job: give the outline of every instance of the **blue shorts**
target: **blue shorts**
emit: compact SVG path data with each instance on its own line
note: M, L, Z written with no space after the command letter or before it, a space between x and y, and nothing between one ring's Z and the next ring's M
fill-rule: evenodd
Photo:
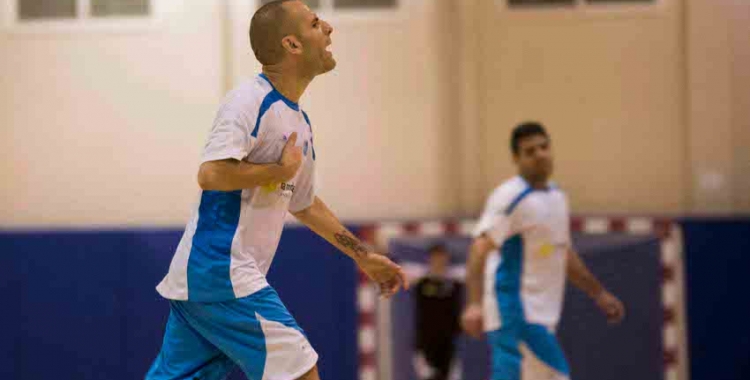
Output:
M569 368L562 350L553 334L552 329L545 326L516 320L498 329L487 333L487 339L491 348L492 362L492 380L510 380L567 379L569 375Z
M246 297L222 302L206 303L183 301L170 301L170 312L161 350L146 376L146 380L171 380L184 379L217 380L224 379L237 365L241 368L249 380L275 379L294 380L304 375L315 366L318 356L302 331L272 288L267 287Z

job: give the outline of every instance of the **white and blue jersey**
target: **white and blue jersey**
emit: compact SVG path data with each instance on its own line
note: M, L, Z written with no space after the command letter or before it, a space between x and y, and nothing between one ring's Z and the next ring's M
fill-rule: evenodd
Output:
M299 107L276 90L263 74L235 88L227 97L218 112L203 153L203 162L228 159L242 160L256 164L277 163L288 138L294 132L298 134L297 145L303 149L303 163L294 178L288 182L234 191L203 191L174 255L168 273L157 287L159 293L170 300L170 312L161 350L146 376L146 380L166 380L189 379L214 380L223 379L238 365L250 380L293 379L299 378L315 366L318 357L304 333L265 279L279 242L287 212L299 212L312 205L315 194L315 152L311 125L307 116Z
M303 148L303 162L298 173L291 181L264 187L225 192L219 191L202 191L197 205L176 250L167 275L157 287L158 292L167 299L206 302L222 301L247 296L268 286L265 277L270 267L281 236L287 211L299 212L312 204L315 193L315 151L312 131L308 117L297 105L276 91L266 77L262 74L231 91L219 109L203 153L202 162L229 159L243 160L250 163L261 164L278 162L289 135L296 131L298 135L297 145Z
M483 303L484 311L484 327L493 350L493 379L511 379L564 378L568 372L567 364L553 334L561 314L566 276L567 252L571 244L569 225L569 206L565 194L555 186L549 186L545 189L533 189L522 177L515 177L505 182L495 189L489 199L474 232L475 236L486 235L500 248L488 256L485 267Z

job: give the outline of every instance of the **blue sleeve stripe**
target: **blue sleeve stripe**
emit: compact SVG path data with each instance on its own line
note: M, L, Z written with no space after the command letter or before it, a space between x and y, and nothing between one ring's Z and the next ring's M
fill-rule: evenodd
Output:
M259 128L261 123L261 120L264 115L270 108L277 101L281 100L278 95L277 91L270 91L265 97L261 104L253 131L252 130L251 136L257 138L259 132Z
M533 188L529 187L526 188L526 189L517 196L514 199L506 209L504 213L509 216L513 211L520 203L524 198L533 192Z
M305 111L303 110L302 112L305 119L310 129L311 135L312 155L313 160L316 160L316 156L314 144L314 139L312 136L313 135L312 130L311 123L309 117Z

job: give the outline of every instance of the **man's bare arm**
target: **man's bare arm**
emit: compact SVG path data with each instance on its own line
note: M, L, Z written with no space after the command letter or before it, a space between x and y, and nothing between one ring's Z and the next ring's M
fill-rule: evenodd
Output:
M592 298L596 298L600 293L604 291L604 288L598 280L587 268L576 251L569 249L568 251L567 266L567 275L572 284L584 292Z
M467 263L466 283L467 289L468 304L481 304L482 300L484 280L484 271L487 255L497 247L492 240L483 235L474 240L471 246Z
M615 296L607 291L595 276L589 270L576 251L569 248L567 262L567 276L574 285L589 295L606 316L610 323L618 323L624 318L625 312L625 308L622 302Z
M487 235L482 235L474 240L470 248L467 264L466 283L467 303L461 317L461 323L462 327L466 333L475 338L480 338L483 330L483 308L482 301L484 289L484 273L487 256L491 252L496 248L495 244Z
M346 228L320 198L315 197L311 206L293 214L297 219L317 234L322 237L354 260L363 272L380 287L380 292L383 297L389 297L396 293L401 287L408 288L408 283L402 269L385 256L375 252L356 237Z
M301 148L296 146L297 134L293 133L289 138L283 150L279 162L268 164L255 164L233 159L229 159L205 162L200 166L198 174L198 183L202 190L232 191L250 188L288 181L292 179L301 165L302 155Z
M320 198L316 197L311 206L303 210L293 214L299 221L347 255L356 261L364 257L372 251L372 250L363 243L350 232L340 221Z

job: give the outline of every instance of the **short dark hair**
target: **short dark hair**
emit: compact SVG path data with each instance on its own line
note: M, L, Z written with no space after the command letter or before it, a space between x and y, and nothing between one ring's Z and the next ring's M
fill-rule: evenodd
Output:
M274 0L263 5L256 11L252 18L249 30L249 34L251 47L257 60L263 65L271 65L279 63L284 58L284 49L280 41L289 33L286 23L287 13L283 6L284 3L298 0Z
M532 121L522 123L515 127L512 132L510 144L513 154L517 155L519 153L521 140L534 135L540 135L549 138L549 136L547 132L541 123Z

